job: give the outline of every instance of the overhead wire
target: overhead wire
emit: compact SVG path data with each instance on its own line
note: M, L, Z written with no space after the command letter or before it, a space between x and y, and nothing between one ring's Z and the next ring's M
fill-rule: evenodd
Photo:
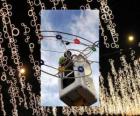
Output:
M64 32L58 31L53 31L43 30L40 32L54 32L64 34L74 36L82 39L89 42L90 43L95 44L93 43L97 43L97 41L95 42L93 42L82 37L78 36L77 35Z
M76 44L74 42L66 40L60 40L63 42L68 42L72 44ZM80 45L89 46L93 46L91 45L90 45L80 42ZM45 37L55 37L56 38L56 36L42 36ZM50 39L46 38L49 40L53 40L54 39ZM58 40L54 40L56 41ZM65 37L65 39L66 39L66 38Z
M61 53L65 53L63 52L53 50L49 50L41 49L41 51L45 51L52 52Z

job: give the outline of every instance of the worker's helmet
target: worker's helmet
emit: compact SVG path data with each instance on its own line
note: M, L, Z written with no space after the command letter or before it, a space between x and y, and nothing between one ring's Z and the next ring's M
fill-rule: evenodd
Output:
M67 51L64 53L64 57L66 57L70 58L72 55L71 51L67 50L69 51Z

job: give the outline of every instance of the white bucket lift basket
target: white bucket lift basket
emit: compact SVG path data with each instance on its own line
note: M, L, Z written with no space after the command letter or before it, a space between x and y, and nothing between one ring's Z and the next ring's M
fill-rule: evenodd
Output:
M84 101L84 105L87 106L91 105L97 101L97 98L93 82L92 78L90 77L92 73L92 72L89 62L81 55L76 56L76 54L73 58L74 65L73 70L74 68L74 76L75 78L68 77L66 78L61 77L59 80L60 89L59 91L60 99L65 103L70 106L76 105L75 104L75 102L82 98ZM66 79L71 81L68 85L66 85L64 84ZM79 70L80 71L75 71L75 70Z

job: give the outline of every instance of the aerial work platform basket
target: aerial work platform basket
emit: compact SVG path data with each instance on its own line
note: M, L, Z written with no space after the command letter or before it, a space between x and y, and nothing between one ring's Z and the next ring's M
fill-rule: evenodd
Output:
M69 106L89 106L97 102L97 98L95 88L93 83L93 79L91 78L92 72L90 64L84 56L80 54L81 55L74 55L72 59L73 65L73 71L69 76L65 77L67 75L63 73L65 72L60 73L59 85L60 85L59 91L60 99ZM74 77L71 77L72 76Z

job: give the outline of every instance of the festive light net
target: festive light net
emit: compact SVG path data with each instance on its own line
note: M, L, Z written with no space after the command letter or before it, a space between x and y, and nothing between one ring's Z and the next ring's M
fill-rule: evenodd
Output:
M66 77L62 77L65 78L67 78L69 74L70 75L75 71L80 71L78 70L65 70L69 67L76 62L82 62L85 64L88 62L90 66L90 68L93 63L99 63L99 61L93 61L93 56L91 56L96 50L100 51L98 49L99 45L99 41L97 41L93 42L85 38L75 35L68 33L56 31L42 31L42 34L44 41L42 39L42 44L45 46L50 46L43 43L47 41L47 43L51 44L52 47L47 48L49 49L43 49L43 46L41 49L41 54L43 51L45 55L46 53L48 57L53 55L53 56L57 58L53 59L51 57L51 61L50 65L46 64L45 65L45 61L49 62L50 61L46 59L46 57L44 58L42 54L42 61L41 59L42 63L41 65L45 66L48 68L50 68L56 70L55 72L57 71L56 75L53 74L48 71L40 70L43 72L51 76L53 76L59 78L59 73L68 72L69 72ZM76 57L80 55L85 59L84 61L76 60L75 56ZM85 77L88 76L92 74L92 71L91 71L85 75ZM52 66L51 63L59 65L56 66ZM79 77L69 77L72 78L81 78ZM58 66L62 64L64 66ZM54 42L52 42L50 43L50 40ZM54 49L52 50L50 50L50 48ZM52 45L55 45L55 47L53 46ZM66 66L64 65L65 63L66 65ZM61 46L63 47L58 47ZM58 60L59 58L59 62ZM48 35L45 35L46 34Z

